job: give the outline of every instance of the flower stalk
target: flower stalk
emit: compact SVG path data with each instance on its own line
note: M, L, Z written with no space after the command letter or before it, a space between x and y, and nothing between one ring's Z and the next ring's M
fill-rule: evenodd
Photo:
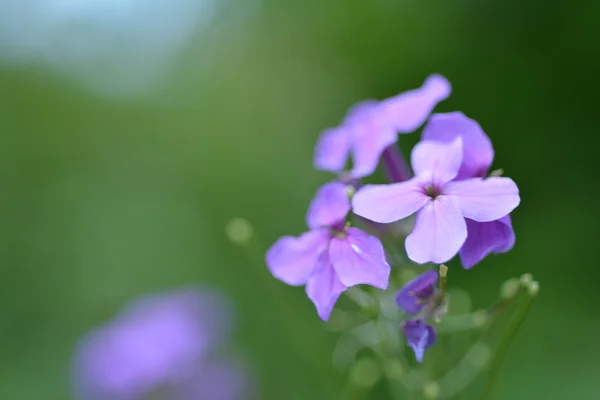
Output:
M409 180L412 176L410 169L402 153L395 143L387 147L382 154L382 163L388 179L389 183L397 183Z

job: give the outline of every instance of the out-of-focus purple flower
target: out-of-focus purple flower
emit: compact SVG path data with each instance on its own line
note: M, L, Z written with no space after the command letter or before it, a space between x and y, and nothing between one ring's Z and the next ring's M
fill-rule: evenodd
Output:
M168 393L168 399L193 400L200 398L211 400L236 400L246 398L242 395L244 379L242 364L221 354L230 330L231 316L227 301L217 293L206 289L186 288L181 290L145 297L133 303L122 311L116 318L86 335L80 343L74 363L76 392L78 398L89 400L138 400L157 392ZM202 387L193 388L198 380L207 381ZM220 378L208 380L202 378L212 375Z
M428 299L434 295L437 282L439 278L437 272L429 270L421 274L403 286L397 294L396 301L399 307L409 314L418 314L426 304Z
M450 142L460 136L463 142L463 159L456 180L487 176L494 157L494 152L491 141L477 122L469 118L460 112L453 112L442 114L433 114L422 133L422 140L432 140L444 142ZM486 222L480 222L467 218L467 238L460 251L461 262L465 268L470 268L480 261L490 253L505 253L514 247L515 237L510 217L508 214L498 220Z
M389 281L390 268L386 261L383 247L379 239L355 227L346 227L344 221L351 208L346 185L340 182L332 182L322 186L312 201L307 214L307 224L311 230L297 237L287 236L280 238L267 252L266 263L272 274L278 279L292 286L306 285L307 295L315 305L320 319L327 320L340 294L348 287L360 284L366 284L382 289L386 289Z
M179 389L175 400L195 400L199 399L216 400L241 400L256 399L255 392L256 391L249 379L248 372L238 360L232 359L220 358L205 364L204 368L200 369L198 374Z
M359 178L372 174L376 168L382 153L386 148L397 142L397 133L410 133L414 131L425 122L435 105L449 96L451 89L450 83L443 76L435 74L428 77L420 88L408 91L383 101L369 100L360 103L352 107L339 127L326 130L321 136L315 149L314 164L317 169L338 173L343 170L349 158L353 159L352 177Z
M416 145L412 153L412 165L416 176L409 181L387 185L369 185L362 188L354 195L352 203L355 214L379 223L390 223L417 213L414 229L405 242L408 257L415 262L420 263L432 262L442 263L447 261L457 254L467 238L467 224L465 218L480 222L495 221L509 214L520 202L519 192L515 183L509 178L497 177L455 180L462 164L463 154L462 138L458 137L448 143L425 140Z
M421 319L416 319L414 320L409 320L405 321L402 328L408 345L413 349L416 358L418 362L422 362L423 360L425 350L433 345L437 341L437 336L434 327L426 323Z

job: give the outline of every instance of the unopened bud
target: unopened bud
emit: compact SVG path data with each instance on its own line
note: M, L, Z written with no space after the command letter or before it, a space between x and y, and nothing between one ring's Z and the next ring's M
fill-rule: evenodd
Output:
M530 282L527 288L528 289L528 293L532 296L536 296L538 294L539 290L539 282L535 281L531 281L533 282Z
M520 281L523 286L527 286L533 281L533 277L532 274L528 273L521 275Z
M227 225L226 229L226 233L229 239L233 242L237 244L244 244L248 242L251 238L253 234L253 228L249 221L243 218L236 217L231 220Z
M500 294L503 299L509 299L514 297L517 293L519 289L521 282L517 279L515 277L504 282L501 287Z
M448 267L446 265L442 264L441 264L439 268L439 273L442 278L443 278L447 276Z
M503 169L497 169L493 171L488 175L491 177L499 177L503 175L504 173Z

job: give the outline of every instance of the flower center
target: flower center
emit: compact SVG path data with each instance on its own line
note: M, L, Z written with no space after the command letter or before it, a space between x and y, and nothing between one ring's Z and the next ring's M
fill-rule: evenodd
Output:
M334 237L342 238L342 239L346 237L346 231L349 226L350 225L343 220L339 222L329 227L328 227L330 234Z
M436 185L432 184L428 184L425 188L425 194L429 197L433 199L435 199L440 195L442 194L440 188Z

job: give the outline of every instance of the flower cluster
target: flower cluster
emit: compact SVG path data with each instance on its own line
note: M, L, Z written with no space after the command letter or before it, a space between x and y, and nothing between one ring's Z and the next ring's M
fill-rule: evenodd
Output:
M495 154L491 142L478 123L459 112L431 115L435 106L450 95L450 83L441 75L431 75L421 87L381 101L368 100L352 107L340 126L325 131L319 139L315 150L314 165L318 169L336 173L338 178L319 189L308 210L306 221L310 231L298 237L287 236L278 240L266 254L267 266L275 277L290 285L306 285L306 292L315 305L321 319L327 320L339 296L350 286L365 284L383 290L387 289L391 270L380 238L352 225L348 218L353 214L365 222L365 229L402 220L412 225L411 215L415 215L412 231L405 238L404 245L408 258L416 264L447 262L459 253L464 268L471 268L489 254L506 252L514 246L515 238L509 214L518 206L520 199L517 185L510 178L488 175ZM399 292L398 305L409 313L419 313L436 299L435 283L438 274L426 272ZM404 322L404 334L420 360L425 349L435 341L435 330L422 318ZM412 150L410 170L396 144L397 135L413 132L424 124L421 140ZM391 182L386 184L362 185L362 179L373 173L381 161ZM373 229L384 236L386 230ZM345 170L351 159L351 168ZM429 309L424 316L431 317Z
M148 398L228 400L239 400L249 398L247 374L239 361L223 353L231 323L231 316L227 302L220 294L206 289L185 289L144 297L131 304L112 321L92 331L81 340L74 363L76 398L105 400L106 399L139 400Z

